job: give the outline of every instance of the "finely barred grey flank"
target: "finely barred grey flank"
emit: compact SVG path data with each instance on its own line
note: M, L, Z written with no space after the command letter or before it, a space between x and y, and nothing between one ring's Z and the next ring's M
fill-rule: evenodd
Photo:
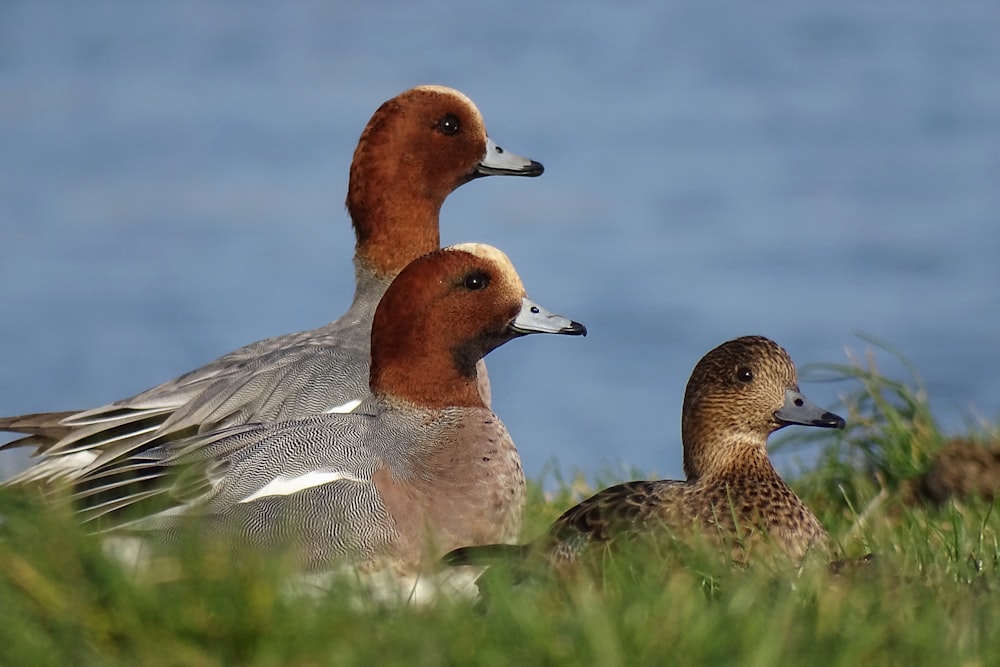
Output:
M319 413L351 411L367 393L370 328L376 305L395 275L412 260L440 246L438 214L446 197L460 185L485 175L537 176L544 170L539 163L500 149L488 137L478 108L461 92L439 86L420 86L386 101L374 114L361 136L352 161L347 204L357 238L355 257L356 289L352 305L340 319L314 330L273 337L246 346L193 371L127 399L88 411L33 414L0 419L0 429L28 434L4 447L35 446L43 460L10 482L50 481L61 476L76 477L121 457L179 438L248 422L293 419ZM482 389L488 400L488 382L483 372ZM88 455L81 457L66 457L79 451Z
M170 442L92 470L79 480L77 500L88 507L82 511L87 520L102 519L102 526L171 536L197 516L206 533L224 535L252 547L292 546L307 570L321 571L340 561L410 577L456 546L513 540L518 535L524 504L525 482L518 452L505 426L482 399L475 369L484 354L512 339L531 333L585 335L583 325L549 312L527 298L519 277L504 254L486 245L464 244L431 253L412 262L393 282L376 310L371 335L370 395L354 413L317 415L298 420L236 426L211 434ZM458 346L469 350L460 363L450 352ZM145 503L171 506L143 515ZM131 486L117 486L121 471ZM145 484L135 492L134 479L143 478Z

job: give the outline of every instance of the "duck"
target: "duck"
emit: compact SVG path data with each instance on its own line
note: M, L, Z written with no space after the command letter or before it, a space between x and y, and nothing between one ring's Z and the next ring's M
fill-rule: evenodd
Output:
M630 481L604 489L564 512L542 536L526 544L468 545L448 553L442 561L451 566L482 566L505 563L518 567L540 562L544 571L575 573L594 556L636 537L666 537L683 541L696 535L729 552L735 562L747 562L753 554L771 552L800 563L809 552L824 553L829 549L827 532L817 518L774 469L765 449L770 434L789 425L844 429L845 420L808 400L798 388L796 367L785 349L763 336L745 336L726 342L710 351L696 364L685 390L681 423L685 480Z
M513 541L519 534L525 499L525 479L518 451L505 425L485 402L477 384L478 361L492 350L516 338L535 333L580 336L587 334L585 325L551 312L530 299L510 259L501 251L485 244L460 244L429 253L410 263L392 282L375 311L371 333L370 394L352 413L328 413L292 420L245 424L162 444L109 463L82 478L76 498L84 524L101 519L101 533L175 540L192 522L208 536L221 536L256 552L290 545L302 573L321 573L343 565L405 581L414 580L456 546ZM118 485L116 472L127 471L127 485ZM157 512L143 512L149 502L157 506ZM137 492L137 478L146 486Z
M954 437L947 440L944 444L931 458L926 472L903 486L908 500L921 500L940 507L953 498L960 502L976 498L992 502L1000 490L1000 442L995 441L980 442L964 437Z
M7 481L11 484L77 479L113 460L170 440L249 422L287 420L315 414L349 412L358 406L367 393L370 332L375 307L393 279L409 262L440 247L439 212L447 196L461 185L482 177L500 175L536 177L545 171L541 163L504 150L488 136L482 116L475 104L461 91L438 85L422 85L387 100L375 111L362 133L352 159L346 204L356 236L354 299L344 316L316 329L269 338L245 346L192 371L129 398L89 410L42 413L0 418L0 430L27 434L0 448L34 447L39 462ZM489 401L489 386L484 366L480 373L481 390Z

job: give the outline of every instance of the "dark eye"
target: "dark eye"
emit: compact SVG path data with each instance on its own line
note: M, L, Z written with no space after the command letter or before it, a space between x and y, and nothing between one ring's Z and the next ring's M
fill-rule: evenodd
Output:
M447 114L437 121L436 128L444 134L449 136L455 134L459 131L460 127L459 119L453 114Z
M737 369L737 378L740 382L744 383L748 383L752 382L754 377L751 369L747 367L741 367Z
M476 272L465 276L464 283L465 288L473 291L485 289L489 284L490 280L487 274L480 272Z

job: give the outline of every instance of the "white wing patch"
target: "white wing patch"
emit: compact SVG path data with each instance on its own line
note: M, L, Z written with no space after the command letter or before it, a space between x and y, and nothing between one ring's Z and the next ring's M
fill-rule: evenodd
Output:
M306 489L340 480L345 480L360 483L367 482L348 473L340 471L322 471L316 470L294 477L278 476L254 493L239 501L239 503L247 503L263 497L271 496L290 495Z
M362 403L362 399L354 399L341 405L332 407L326 410L324 414L331 414L335 413L342 414L350 413Z

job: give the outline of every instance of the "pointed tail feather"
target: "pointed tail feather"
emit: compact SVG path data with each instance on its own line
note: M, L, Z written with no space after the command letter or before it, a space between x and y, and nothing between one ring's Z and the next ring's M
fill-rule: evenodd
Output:
M0 431L23 433L29 435L41 436L57 440L63 437L70 432L72 428L61 422L77 413L73 411L65 411L62 412L34 413L0 418ZM5 447L13 445L8 443Z
M58 437L48 437L40 435L27 435L0 445L0 451L10 450L22 448L33 448L36 450L31 455L36 455L43 454L59 442ZM5 430L0 427L0 431ZM9 430L14 431L14 429Z

